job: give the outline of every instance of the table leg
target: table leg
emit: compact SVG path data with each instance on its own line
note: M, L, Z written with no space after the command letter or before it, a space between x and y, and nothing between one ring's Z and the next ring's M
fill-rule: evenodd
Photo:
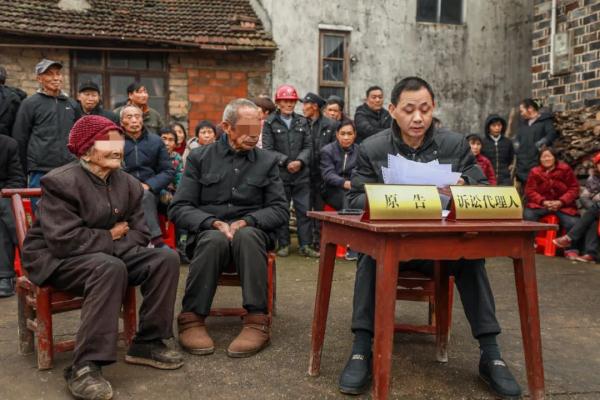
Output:
M394 316L396 297L396 293L398 278L398 259L395 254L395 247L393 243L387 242L384 247L383 255L377 258L376 298L375 303L375 327L373 361L373 399L387 399L389 390L392 354L393 350Z
M337 245L330 243L325 243L326 237L326 227L323 227L320 258L316 297L312 327L311 348L308 373L312 376L318 376L320 371L321 356L326 326L332 283L336 251Z
M444 363L448 362L448 355L447 350L448 346L449 326L449 280L448 269L446 265L438 260L434 262L435 301L435 313L436 335L436 357L438 362Z
M528 383L530 395L533 400L541 400L545 398L544 377L538 300L538 296L535 265L535 258L532 243L526 243L530 246L524 250L524 254L522 259L514 259L514 267L523 343L524 349Z

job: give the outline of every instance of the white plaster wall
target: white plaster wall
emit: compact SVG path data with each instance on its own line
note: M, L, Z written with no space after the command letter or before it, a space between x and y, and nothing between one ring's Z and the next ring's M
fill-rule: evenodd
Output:
M290 83L297 87L301 95L318 89L319 24L350 26L354 30L350 33L349 52L359 60L349 68L349 110L353 116L356 107L362 103L366 88L374 83L384 87L386 101L395 82L407 76L418 75L431 83L438 98L438 116L445 126L460 132L478 132L486 115L491 112L498 112L506 116L522 97L530 96L531 24L532 0L464 0L465 25L416 23L416 0L375 0L371 1L349 0L253 0L255 8L262 8L269 20L265 25L270 27L275 41L279 47L273 65L273 91L279 84Z

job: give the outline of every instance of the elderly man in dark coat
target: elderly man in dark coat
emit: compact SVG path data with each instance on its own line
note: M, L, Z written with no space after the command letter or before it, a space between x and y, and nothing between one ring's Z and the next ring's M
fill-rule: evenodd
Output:
M100 366L116 362L119 313L127 285L140 285L144 300L140 308L139 327L125 360L130 363L147 365L161 369L175 369L183 365L180 353L167 349L162 340L172 337L172 323L179 272L179 256L170 249L148 249L149 236L141 206L143 191L140 182L120 169L123 156L124 142L121 129L102 116L86 116L79 120L71 130L68 147L78 160L49 172L40 180L43 193L37 210L35 223L29 231L24 244L23 261L30 278L36 285L49 284L55 288L82 295L84 299L72 366L64 372L70 392L78 399L111 399L112 387L102 376Z
M255 148L260 135L260 119L258 107L248 99L238 99L229 103L225 109L222 126L226 134L217 142L195 149L189 155L182 180L169 209L169 216L177 226L190 232L187 244L188 255L191 260L181 314L178 318L179 340L183 348L194 354L210 354L214 352L214 345L205 327L205 319L209 314L220 273L233 263L241 278L243 306L249 313L243 318L243 329L227 350L229 357L246 357L256 353L268 345L270 338L270 317L267 313L267 249L274 247L274 231L288 223L289 215L283 184L280 177L277 155L271 151Z

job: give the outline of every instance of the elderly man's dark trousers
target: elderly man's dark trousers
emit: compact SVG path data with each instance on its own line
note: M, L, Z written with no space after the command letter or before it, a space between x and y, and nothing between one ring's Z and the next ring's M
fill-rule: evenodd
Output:
M310 209L316 211L323 211L325 205L325 201L321 193L322 180L321 180L320 176L311 176L310 195ZM320 245L321 221L314 219L311 220L312 226L312 243L314 247L318 249Z
M501 329L496 319L494 299L485 268L485 260L481 259L473 260L466 260L462 259L457 261L443 261L448 267L449 274L454 276L456 285L462 301L466 316L471 326L472 333L475 338L487 334L499 334ZM352 331L364 330L374 333L374 323L376 268L376 261L368 256L361 254L358 261L354 293L352 325ZM400 264L400 270L416 270L429 276L433 276L433 262L428 260L416 260Z
M306 215L309 210L310 204L310 185L307 181L306 183L285 183L284 187L288 205L292 200L296 214L298 242L300 246L312 245L312 221ZM286 224L277 229L277 238L279 247L290 246L290 239L289 224Z
M143 247L134 247L119 258L102 253L96 253L72 257L64 260L46 282L58 290L66 290L83 296L84 300L81 312L81 322L77 335L73 362L75 365L88 361L106 364L116 361L119 315L124 296L128 285L140 286L143 301L139 310L139 325L135 340L146 341L173 337L172 329L175 299L179 275L179 257L172 249L150 249Z
M202 316L207 316L210 312L211 307L221 273L228 271L232 263L241 280L243 306L249 313L265 313L267 309L267 249L270 239L266 233L259 229L247 226L237 231L230 242L222 232L215 230L208 230L201 232L197 235L194 253L189 269L183 301L182 312L192 312Z
M15 275L14 269L15 247L17 242L16 238L15 225L10 206L10 199L0 198L0 279L5 278L13 278Z

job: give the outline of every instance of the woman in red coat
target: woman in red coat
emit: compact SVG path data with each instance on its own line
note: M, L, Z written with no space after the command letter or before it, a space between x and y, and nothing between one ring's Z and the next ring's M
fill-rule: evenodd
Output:
M535 221L548 214L554 214L558 217L561 228L569 231L578 220L576 200L579 196L579 184L570 166L563 162L558 160L553 149L549 148L543 148L539 156L539 165L533 168L529 174L525 187L526 207L524 211L524 219ZM573 244L564 252L567 258L574 258L578 256L577 246Z

